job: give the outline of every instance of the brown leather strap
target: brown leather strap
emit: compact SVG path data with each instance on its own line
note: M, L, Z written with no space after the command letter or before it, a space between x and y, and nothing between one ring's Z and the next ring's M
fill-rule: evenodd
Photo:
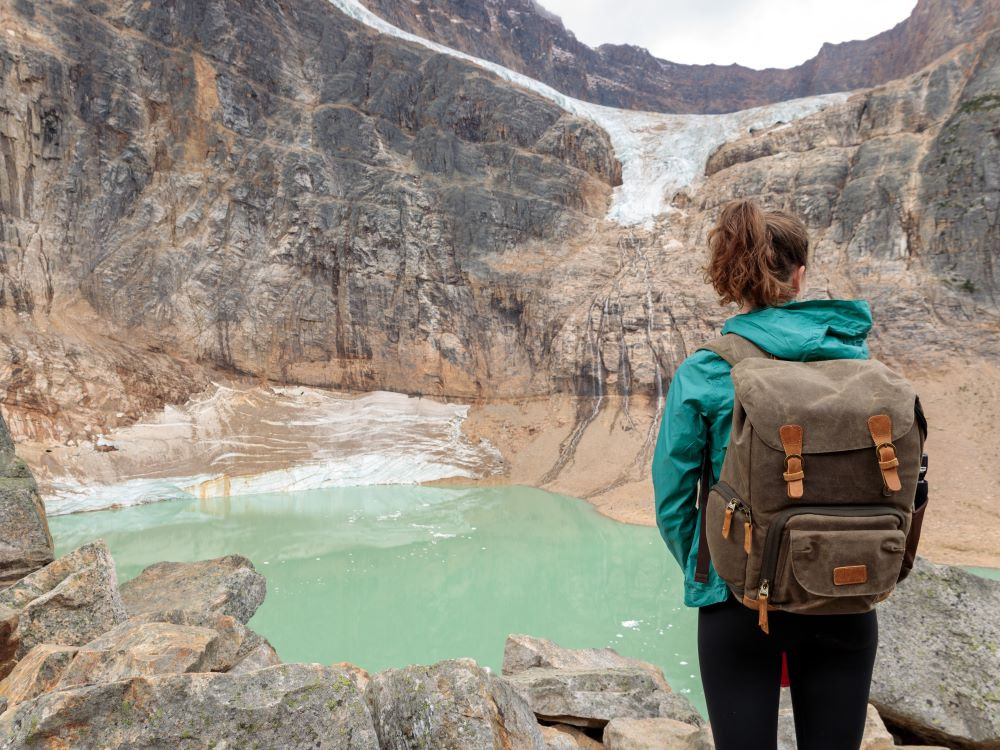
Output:
M713 477L710 446L706 443L698 496L700 519L699 543L694 580L699 583L707 583L710 558L707 539L706 510L708 496ZM719 356L732 367L744 359L754 357L771 358L775 356L765 351L749 340L736 334L724 334L698 348L711 351Z
M878 464L883 480L885 489L889 492L898 491L902 488L897 469L899 462L896 455L896 449L892 442L892 430L891 417L885 414L872 416L867 420L872 439L875 444Z
M700 516L699 546L696 561L694 580L699 583L708 583L708 570L710 559L710 553L707 538L707 500L712 479L711 451L708 443L706 443L699 486L698 500Z
M802 497L804 492L804 464L802 456L803 442L803 430L800 425L786 424L779 427L779 434L785 453L785 469L783 477L787 484L787 490L789 498L798 499Z
M765 358L776 359L773 355L762 349L751 341L737 334L726 333L700 346L699 348L711 351L723 359L732 367L745 359L752 358Z

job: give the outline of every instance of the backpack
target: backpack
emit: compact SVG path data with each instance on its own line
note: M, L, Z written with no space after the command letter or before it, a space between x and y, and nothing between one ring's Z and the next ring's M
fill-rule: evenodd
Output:
M718 483L711 486L711 450L706 450L699 496L701 532L695 580L706 582L709 558L734 594L746 606L758 610L761 630L769 633L768 612L777 609L798 613L837 614L865 612L887 597L913 564L918 528L913 509L927 427L916 393L907 381L877 360L839 359L804 362L777 359L741 336L728 333L701 347L716 353L730 364L734 393L732 428Z

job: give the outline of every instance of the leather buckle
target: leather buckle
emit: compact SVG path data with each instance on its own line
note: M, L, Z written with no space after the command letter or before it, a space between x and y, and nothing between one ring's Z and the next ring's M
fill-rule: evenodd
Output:
M789 454L785 456L784 463L784 469L787 473L789 469L789 461L794 458L798 459L801 467L804 467L804 461L802 455L797 453L795 454Z

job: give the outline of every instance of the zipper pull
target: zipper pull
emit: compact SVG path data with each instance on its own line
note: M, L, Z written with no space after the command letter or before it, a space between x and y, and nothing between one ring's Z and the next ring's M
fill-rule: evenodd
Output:
M765 579L760 586L758 594L758 609L759 617L758 624L765 634L769 634L768 612L767 605L769 590L769 582Z
M722 536L727 539L730 533L732 517L737 504L736 500L731 500L727 505L725 509L725 513L722 528Z
M752 526L750 520L744 521L744 550L747 555L751 554L752 538Z

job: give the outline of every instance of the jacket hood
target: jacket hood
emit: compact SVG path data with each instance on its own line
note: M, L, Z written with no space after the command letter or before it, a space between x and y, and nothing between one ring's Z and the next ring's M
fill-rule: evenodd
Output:
M721 333L734 333L747 338L766 351L781 359L804 361L845 358L856 359L868 358L867 335L873 324L868 302L861 300L809 300L789 303L784 305L763 308L728 318Z

